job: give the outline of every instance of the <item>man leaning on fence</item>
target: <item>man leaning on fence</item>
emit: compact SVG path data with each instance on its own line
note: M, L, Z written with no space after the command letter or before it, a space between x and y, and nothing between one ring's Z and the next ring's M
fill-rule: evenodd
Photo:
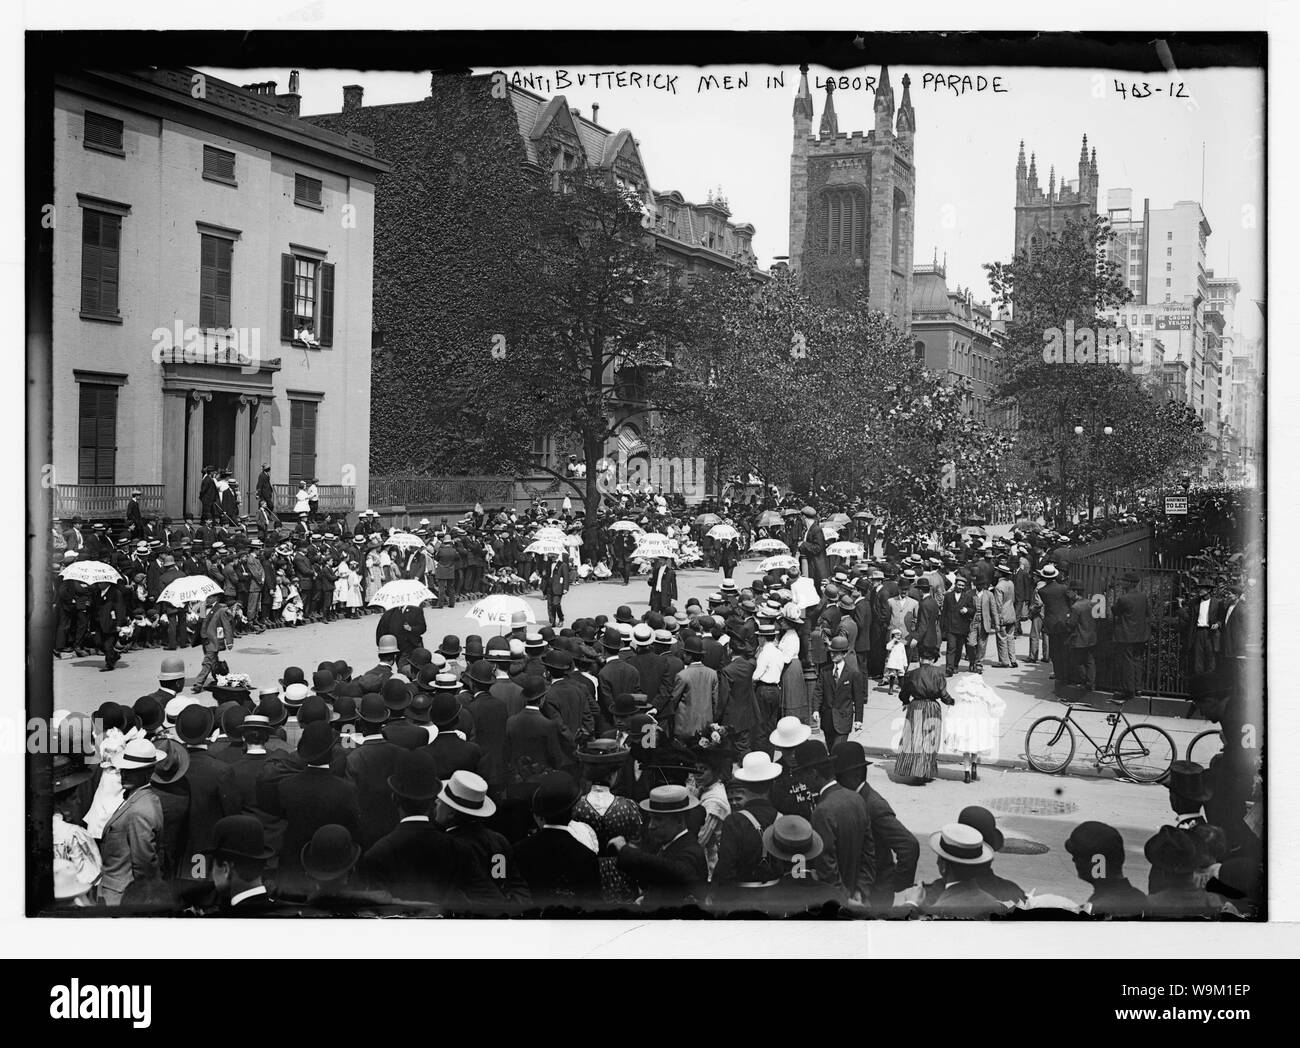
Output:
M1137 587L1140 580L1136 573L1130 572L1122 577L1119 584L1121 591L1112 604L1113 629L1112 638L1116 648L1119 667L1119 690L1110 700L1120 705L1139 694L1142 670L1142 650L1150 639L1147 596Z

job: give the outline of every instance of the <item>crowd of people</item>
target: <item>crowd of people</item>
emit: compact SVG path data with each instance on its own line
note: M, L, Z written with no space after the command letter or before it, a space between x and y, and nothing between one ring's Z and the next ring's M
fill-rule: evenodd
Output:
M366 512L352 533L308 520L271 555L327 566L350 547L387 558L394 578L427 578L431 549L435 601L452 605L477 566L439 556L477 542L516 558L539 527L557 527L581 540L570 547L630 571L638 532L707 539L714 515L740 536L708 546L720 573L717 592L679 604L670 554L648 561L649 611L567 619L559 602L575 560L548 555L550 624L538 628L520 611L504 636L448 636L428 644L422 607L394 606L376 622L377 665L360 672L341 659L287 669L273 688L214 673L240 583L221 567L226 558L264 560L267 543L255 534L171 535L159 560L206 555L225 583L198 615L205 660L192 685L183 656L164 656L158 690L128 706L106 703L92 717L60 715L57 767L55 887L59 905L125 907L121 912L216 914L695 912L721 914L985 917L1035 910L1115 916L1256 915L1260 902L1259 798L1217 769L1177 762L1168 787L1177 823L1160 829L1143 846L1153 871L1145 892L1126 881L1121 833L1100 821L1079 824L1067 844L1088 894L1076 901L1025 889L992 872L1003 838L990 811L970 806L927 840L936 879L923 880L920 843L866 776L871 763L855 739L871 684L898 692L906 722L890 782L921 785L933 778L939 751L963 753L965 780L978 780L983 720L1000 716L998 697L980 675L990 636L1002 665L1016 663L1016 638L1030 628L1030 660L1051 658L1058 684L1088 672L1086 633L1096 608L1069 580L1052 533L1030 527L991 541L974 531L913 540L873 532L878 522L853 505L831 520L863 544L863 556L831 557L823 519L812 505L675 515L650 503L612 506L592 523L570 512L476 513L442 529L421 522L407 551ZM763 538L784 542L791 555L742 588L733 577L738 555ZM1114 600L1108 612L1136 630L1144 611L1140 590ZM307 614L329 618L327 602Z

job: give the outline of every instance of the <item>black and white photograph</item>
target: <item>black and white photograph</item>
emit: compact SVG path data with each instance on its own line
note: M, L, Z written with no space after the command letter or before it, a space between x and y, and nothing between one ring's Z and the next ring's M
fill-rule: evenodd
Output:
M887 922L896 941L932 922L1105 928L1267 924L1283 887L1270 876L1266 637L1268 34L1259 20L1233 31L1155 31L855 30L848 12L841 28L543 32L496 19L482 31L329 27L28 30L25 36L25 377L25 554L24 709L24 781L23 908L40 936L85 918L444 919L508 938L513 927L601 920L821 928Z

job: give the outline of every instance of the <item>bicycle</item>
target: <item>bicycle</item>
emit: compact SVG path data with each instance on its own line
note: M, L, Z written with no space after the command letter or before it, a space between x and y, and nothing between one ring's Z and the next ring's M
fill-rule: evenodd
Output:
M1047 716L1037 719L1027 730L1025 742L1026 759L1033 769L1046 774L1062 774L1069 765L1076 750L1075 727L1092 744L1096 752L1095 763L1098 767L1114 760L1125 776L1138 782L1155 783L1164 779L1177 755L1176 745L1166 730L1147 723L1130 724L1122 710L1107 714L1105 718L1111 732L1104 744L1099 744L1074 717L1076 704L1068 704L1066 716ZM1105 712L1089 706L1083 708L1095 712Z
M1218 729L1209 729L1194 736L1188 744L1186 760L1198 763L1207 768L1213 756L1222 751L1222 732Z

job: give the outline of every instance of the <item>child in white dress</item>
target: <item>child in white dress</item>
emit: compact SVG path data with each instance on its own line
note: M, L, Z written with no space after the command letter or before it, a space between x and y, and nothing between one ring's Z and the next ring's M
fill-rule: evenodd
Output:
M961 672L948 681L948 691L955 703L944 716L942 752L963 754L964 782L978 781L978 764L981 757L996 757L1000 733L1000 722L1006 711L1006 704L988 684L981 673Z
M887 656L885 668L885 682L887 692L891 694L902 676L906 674L908 667L908 657L907 644L903 641L901 630L892 629L890 639L886 644Z

